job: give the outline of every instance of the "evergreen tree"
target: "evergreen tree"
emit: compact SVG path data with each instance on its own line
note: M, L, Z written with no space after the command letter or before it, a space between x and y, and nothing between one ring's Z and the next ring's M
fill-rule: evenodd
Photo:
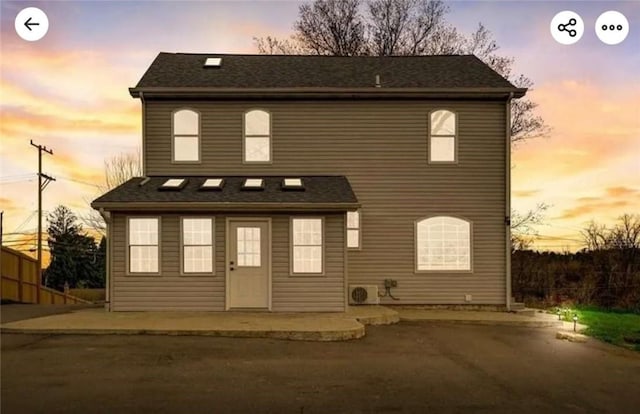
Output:
M47 230L48 234L48 242L51 259L50 265L44 272L44 285L55 289L62 290L67 282L71 288L82 287L96 288L103 287L105 278L104 269L104 257L97 245L94 238L82 233L82 227L78 222L76 215L68 208L61 205L56 208L48 217L49 226Z

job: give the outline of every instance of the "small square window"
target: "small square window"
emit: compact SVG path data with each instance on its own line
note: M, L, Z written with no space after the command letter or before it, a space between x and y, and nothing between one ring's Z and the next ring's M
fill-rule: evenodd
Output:
M163 189L181 189L184 185L186 183L186 179L177 179L173 178L167 180L162 184L160 188Z
M224 181L222 178L207 178L201 186L200 189L205 190L218 190L222 189Z
M243 189L263 189L264 185L264 180L260 178L250 178L246 179L243 185Z

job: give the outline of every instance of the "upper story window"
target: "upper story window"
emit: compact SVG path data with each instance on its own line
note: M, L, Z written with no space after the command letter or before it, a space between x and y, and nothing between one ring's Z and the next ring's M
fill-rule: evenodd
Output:
M416 271L471 271L471 222L462 219L446 216L437 216L424 219L416 223Z
M250 110L244 114L244 130L243 161L249 163L266 163L271 162L271 137L270 114L263 110Z
M437 110L430 113L428 156L429 162L437 163L457 162L457 123L456 114L448 110Z
M173 140L172 144L173 148L172 153L174 162L200 162L200 135L199 114L192 110L186 109L182 109L173 113Z

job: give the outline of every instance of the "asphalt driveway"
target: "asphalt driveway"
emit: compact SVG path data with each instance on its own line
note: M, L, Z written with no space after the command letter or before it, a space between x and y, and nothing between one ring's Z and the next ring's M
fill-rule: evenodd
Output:
M553 330L496 326L478 326L422 322L368 328L363 340L333 343L295 342L261 339L154 336L52 336L2 335L2 360L1 413L179 413L272 413L529 412L632 412L640 406L640 355L594 341L584 344L555 340Z

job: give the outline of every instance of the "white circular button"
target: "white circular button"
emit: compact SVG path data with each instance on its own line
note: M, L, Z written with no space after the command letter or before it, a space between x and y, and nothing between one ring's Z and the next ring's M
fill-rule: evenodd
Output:
M20 11L16 17L15 22L15 29L18 35L23 39L29 41L36 41L44 37L48 30L49 24L48 18L44 12L38 8L34 7L29 7Z
M598 38L604 43L610 45L615 45L621 43L627 36L629 32L629 25L628 21L624 15L617 11L608 11L601 14L596 21L595 26L595 31Z
M556 14L551 21L550 26L550 32L554 39L559 43L565 45L570 45L575 43L580 40L584 32L584 23L581 17L576 12L565 10Z

